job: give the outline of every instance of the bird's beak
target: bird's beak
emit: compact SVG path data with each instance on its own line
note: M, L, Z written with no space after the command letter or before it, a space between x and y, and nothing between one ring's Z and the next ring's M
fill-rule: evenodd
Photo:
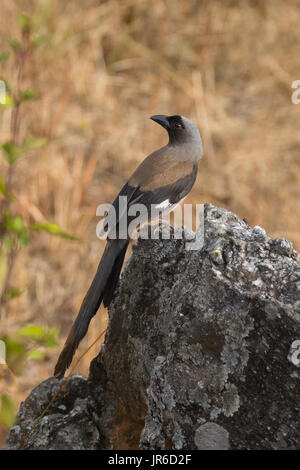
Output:
M168 116L164 115L154 115L149 119L151 119L159 124L166 129L169 129L170 127L168 119Z

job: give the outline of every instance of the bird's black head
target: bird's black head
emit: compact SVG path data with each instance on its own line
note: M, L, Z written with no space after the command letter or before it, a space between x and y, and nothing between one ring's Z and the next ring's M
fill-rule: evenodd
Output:
M150 118L159 124L166 129L169 135L169 144L178 144L186 142L191 139L198 138L200 137L198 129L193 123L186 118L182 116L176 115L171 116L161 115L155 115Z

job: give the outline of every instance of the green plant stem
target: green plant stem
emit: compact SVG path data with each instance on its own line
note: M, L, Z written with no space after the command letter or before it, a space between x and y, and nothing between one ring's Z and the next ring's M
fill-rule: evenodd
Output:
M18 53L18 73L15 97L16 107L12 110L11 123L11 140L14 145L18 145L20 120L20 109L21 103L20 98L20 94L26 60L30 51L29 37L27 33L23 33L23 40L24 46ZM8 256L7 269L2 289L0 295L0 318L1 318L6 297L9 287L14 265L17 255L17 249L12 249ZM8 193L9 194L11 190L15 165L10 163L7 173L5 186ZM10 209L10 198L4 198L1 203L0 210L0 214L3 215L4 211ZM3 232L0 246L0 250L2 249L3 243Z
M3 316L3 309L5 302L7 293L9 289L10 282L13 270L14 262L17 254L17 250L15 249L11 249L8 256L7 266L7 270L3 286L1 291L0 298L0 318L4 317Z

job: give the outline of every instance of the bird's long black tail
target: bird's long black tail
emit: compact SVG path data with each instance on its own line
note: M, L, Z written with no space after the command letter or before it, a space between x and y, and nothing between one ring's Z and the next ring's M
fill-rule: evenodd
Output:
M63 349L59 357L55 368L54 375L59 378L63 376L66 370L71 363L75 352L80 342L86 333L90 322L92 318L96 313L103 299L105 307L109 305L116 287L128 245L128 240L108 240L102 257L98 266L97 271L90 287L83 301L77 317L71 329Z

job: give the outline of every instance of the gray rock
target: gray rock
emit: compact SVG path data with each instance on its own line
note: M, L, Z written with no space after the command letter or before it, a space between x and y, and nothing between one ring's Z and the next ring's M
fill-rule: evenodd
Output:
M97 429L91 419L87 409L88 395L87 387L88 382L86 378L74 374L61 389L62 382L53 377L46 380L37 386L28 397L21 405L18 415L18 424L11 429L9 439L9 449L29 449L42 450L67 449L82 450L89 449L93 450L99 448L99 434ZM47 407L51 401L56 395L57 398L47 412L41 419L38 425L34 429L33 425Z
M28 442L27 448L52 448L149 449L292 449L300 447L299 413L300 409L300 371L293 358L298 357L291 344L300 338L300 258L288 240L271 240L260 226L253 229L229 211L206 204L204 218L204 246L199 250L189 250L185 239L176 239L177 230L172 240L139 240L124 271L109 313L110 319L104 346L98 356L92 361L88 382L81 378L85 394L81 395L75 382L68 382L70 401L58 398ZM15 448L29 429L29 425L53 395L57 386L55 379L50 379L36 388L21 407L18 424L11 431L8 447ZM33 393L35 405L31 405Z
M195 442L197 450L229 450L229 435L227 431L222 427L215 423L206 423L198 427L195 433Z

